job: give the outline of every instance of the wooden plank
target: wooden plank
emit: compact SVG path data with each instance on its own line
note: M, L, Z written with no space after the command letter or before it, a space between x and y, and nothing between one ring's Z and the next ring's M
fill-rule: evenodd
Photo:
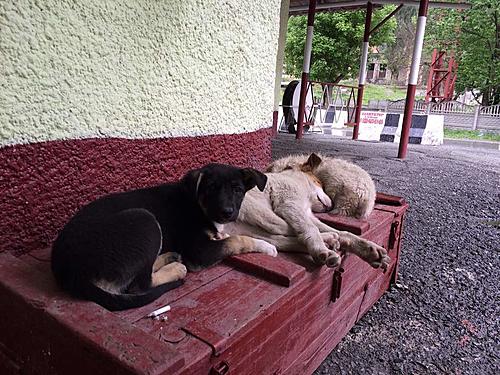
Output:
M370 224L370 229L361 236L362 237L371 241L387 249L388 244L391 230L391 225L394 219L394 214L387 212L379 210L374 210L373 214L367 219Z
M396 206L402 206L406 204L406 202L404 198L392 195L379 192L377 192L376 197L376 203L387 205Z
M150 304L139 308L122 311L114 312L118 317L129 322L135 322L142 318L143 318L153 311L166 305L171 304L203 286L208 285L215 280L221 277L225 274L233 270L233 268L227 265L219 264L199 272L188 272L183 285L178 288L169 291Z
M321 221L330 226L338 230L348 231L357 235L361 235L370 229L370 225L368 221L355 219L355 218L338 215L334 215L329 213L318 213L314 215L316 215Z
M281 254L276 258L261 254L242 254L244 255L233 256L228 258L223 262L243 272L251 274L282 286L289 287L293 285L305 275L305 268L286 260Z
M216 280L212 283L193 292L188 296L172 304L173 313L169 315L170 323L179 324L187 332L212 346L216 354L229 347L239 333L250 329L262 317L262 313L284 295L287 288L268 283L252 276L233 271Z
M344 318L349 317L348 326L354 324L360 306L362 294L345 294L339 304L329 303L330 290L327 286L331 283L329 275L325 274L304 285L292 295L288 296L286 302L280 309L269 312L269 318L259 327L255 327L251 335L243 338L232 346L228 353L221 353L220 357L229 363L231 370L237 373L279 373L297 358L304 351L309 347L314 339L326 331L335 335L339 322ZM355 307L350 316L346 312L354 303ZM273 336L267 333L273 331ZM231 357L224 357L229 353ZM279 351L273 350L280 347ZM254 360L259 357L259 361Z
M183 360L175 351L148 335L118 318L113 314L93 303L73 300L58 289L50 273L37 272L31 265L20 260L7 253L1 253L0 258L0 325L2 343L18 356L19 362L23 364L23 372L36 373L73 372L77 363L80 373L106 374L119 372L126 374L146 371L153 374L170 369L175 370L183 365Z
M322 331L305 347L281 372L283 374L297 375L310 374L315 370L349 331L355 323L355 319L362 299L362 295L358 295L352 303L346 307L342 314L338 314L335 320L331 322L330 326Z
M366 292L363 299L363 302L359 311L358 317L358 321L362 318L365 313L373 306L389 287L391 276L395 266L395 262L393 262L386 275L382 274L377 275L375 279L366 284L367 286Z
M287 294L265 311L266 319L262 319L251 331L242 332L230 348L220 353L219 358L229 363L231 371L238 373L272 373L289 352L290 343L299 342L309 335L306 319L315 318L314 312L320 306L328 305L330 291L329 287L332 270L322 266L318 271L306 274L307 282L302 282L294 288L286 289Z

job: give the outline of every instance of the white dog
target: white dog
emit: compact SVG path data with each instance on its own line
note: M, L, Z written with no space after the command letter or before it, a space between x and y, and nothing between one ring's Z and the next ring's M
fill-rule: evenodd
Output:
M323 162L315 169L314 173L322 183L324 190L333 201L333 208L332 213L359 218L365 218L369 216L373 210L375 202L376 194L375 184L369 174L364 170L358 166L344 160L319 155ZM301 166L308 160L308 155L292 155L275 161L267 168L267 172L280 172L289 169L300 170Z
M280 173L267 173L268 180L263 193L255 189L248 191L243 201L237 221L224 225L224 232L228 235L245 235L255 238L264 240L275 246L280 251L309 253L317 263L325 264L329 267L336 267L340 262L340 257L335 250L353 253L357 255L375 268L381 267L385 270L390 261L385 249L372 242L359 237L349 232L339 231L323 223L314 216L313 212L328 212L331 208L332 202L323 190L320 181L316 178L317 170L321 168L322 160L313 153L304 163L294 170L286 170Z

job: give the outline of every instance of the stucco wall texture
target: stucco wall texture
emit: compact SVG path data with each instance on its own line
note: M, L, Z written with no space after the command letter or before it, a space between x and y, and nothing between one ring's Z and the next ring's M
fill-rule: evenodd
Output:
M0 252L8 251L17 256L34 250L48 248L64 224L81 206L107 193L121 191L175 181L187 171L209 162L217 162L260 169L264 169L271 159L271 129L267 128L253 132L242 134L136 140L120 139L93 139L70 141L56 141L7 147L0 154L0 239Z
M104 137L147 138L243 133L271 126L272 118L275 69L280 20L280 0L252 1L228 0L169 0L161 1L139 0L56 0L0 0L0 146L53 140Z

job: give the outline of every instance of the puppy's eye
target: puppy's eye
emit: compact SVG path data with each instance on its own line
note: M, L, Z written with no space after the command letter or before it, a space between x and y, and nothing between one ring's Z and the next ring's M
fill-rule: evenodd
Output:
M286 170L292 170L292 167L291 166L287 166L283 169Z

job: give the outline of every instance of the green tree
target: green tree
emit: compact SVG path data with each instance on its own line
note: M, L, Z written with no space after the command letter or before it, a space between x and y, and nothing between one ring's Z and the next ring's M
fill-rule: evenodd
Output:
M393 73L393 79L397 78L398 73L401 68L409 68L413 51L416 28L417 9L414 7L405 6L396 13L395 17L397 24L395 32L395 41L386 48L384 54L387 60L388 67Z
M459 93L469 89L475 96L478 101L482 96L481 105L487 105L500 104L500 0L470 0L472 7L468 10L432 10L429 15L426 42L427 55L434 47L448 52L454 52L458 63L458 69L455 90Z
M365 10L328 13L318 13L315 18L310 75L313 80L335 82L345 78L355 78L358 74L360 61L361 47L363 37L365 20ZM293 76L300 77L302 71L304 47L305 43L307 23L307 16L294 16L289 19L285 55L285 71ZM370 38L370 45L375 46L393 42L394 38L395 20L391 19ZM388 6L374 12L372 20L372 26L376 24L394 9L394 6Z

